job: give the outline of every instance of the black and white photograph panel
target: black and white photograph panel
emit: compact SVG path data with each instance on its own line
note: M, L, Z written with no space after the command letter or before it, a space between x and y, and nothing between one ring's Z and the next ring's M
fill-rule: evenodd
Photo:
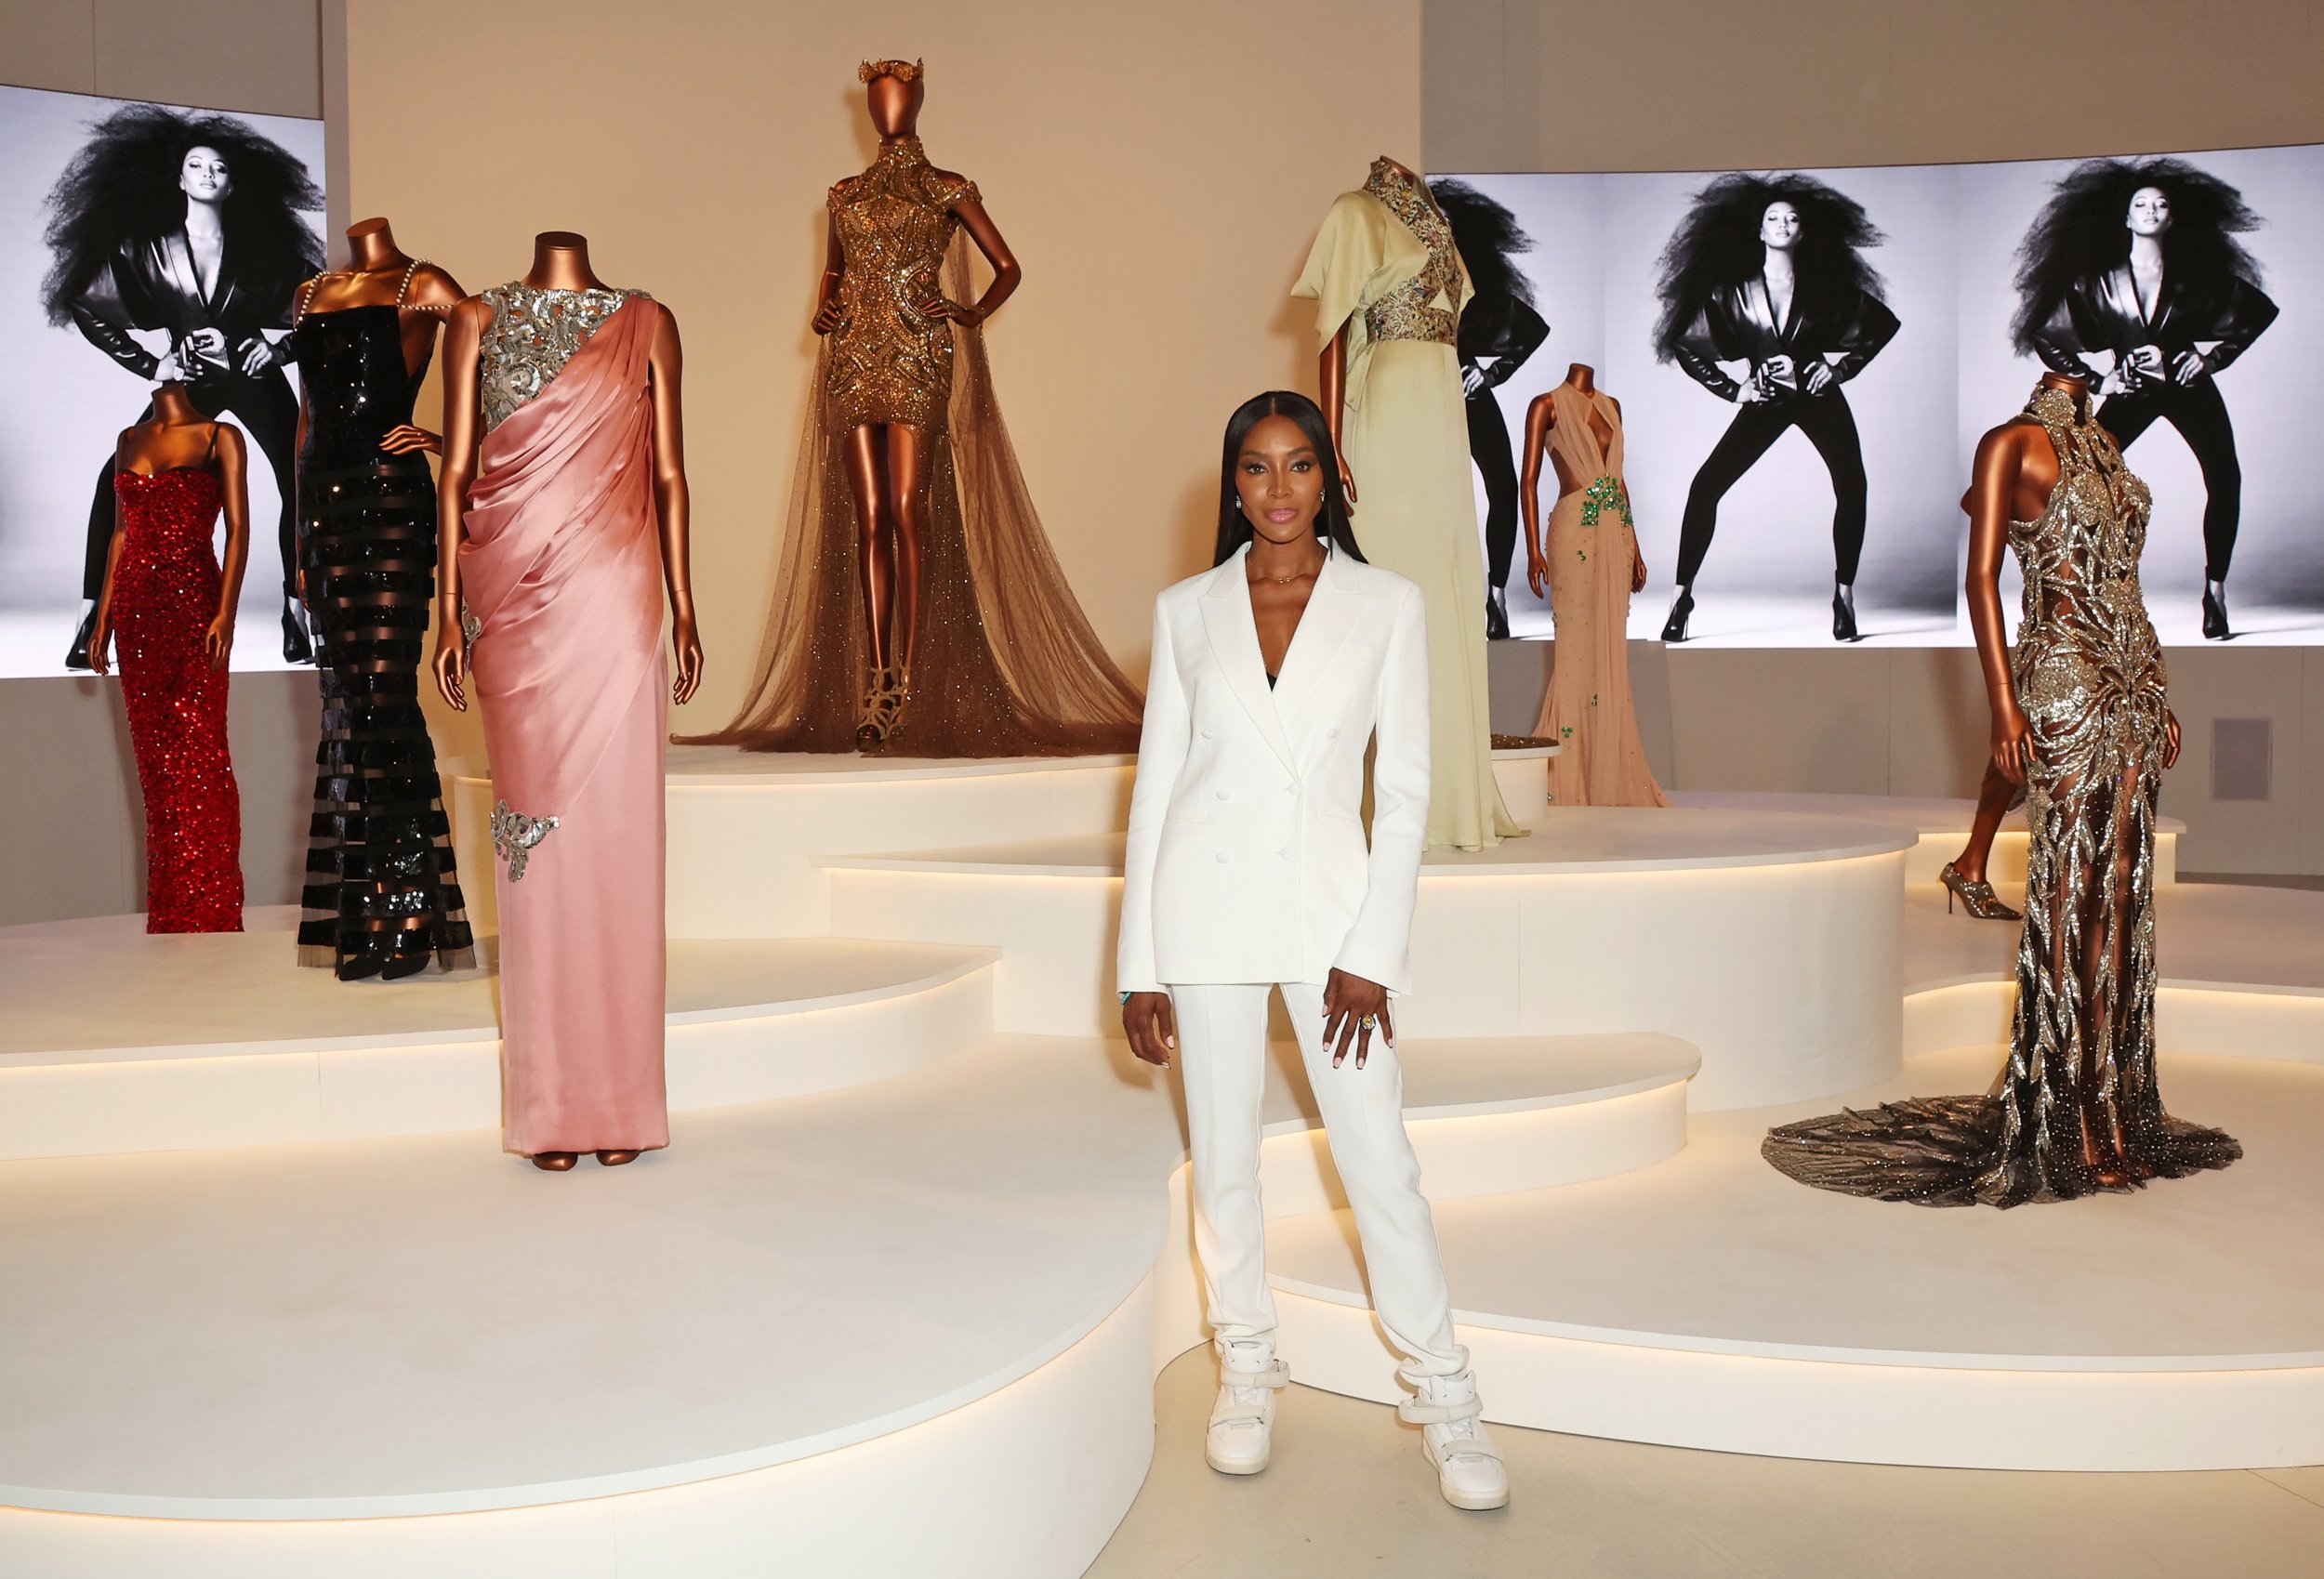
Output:
M1987 222L1968 237L1961 268L1962 360L1961 425L1972 436L2007 417L2044 368L2088 379L2098 399L2097 414L2154 498L2141 572L2146 605L2166 645L2230 640L2307 643L2324 640L2324 509L2314 484L2306 415L2324 388L2324 149L2312 146L1992 165L1972 171Z
M311 662L311 636L297 600L292 504L298 396L284 337L298 283L323 268L324 134L322 121L203 110L0 86L0 343L7 347L11 376L0 380L0 678L62 674L87 668L86 631L113 530L112 452L121 430L142 420L158 384L181 379L199 412L240 428L249 444L250 551L231 666L267 669Z
M1595 176L1482 175L1436 178L1431 182L1478 293L1461 317L1458 348L1466 396L1477 513L1486 570L1487 628L1490 638L1545 638L1552 635L1550 603L1528 589L1520 487L1526 414L1532 401L1562 379L1575 362L1596 366L1603 361L1602 197L1605 178ZM1554 472L1544 470L1538 510L1543 521L1555 501Z
M1609 194L1607 336L1626 407L1631 487L1650 586L1632 607L1631 634L1670 640L1778 646L1949 639L1956 597L1948 516L1957 496L1952 178L1939 167L1619 177Z

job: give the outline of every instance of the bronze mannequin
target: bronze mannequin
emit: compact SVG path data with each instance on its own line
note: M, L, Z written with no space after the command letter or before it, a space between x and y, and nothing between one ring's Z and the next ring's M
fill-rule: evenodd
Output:
M350 225L345 233L350 244L349 268L322 274L300 288L300 299L294 302L294 314L334 311L357 307L395 304L403 309L400 319L407 368L416 375L433 352L441 319L462 300L466 294L449 272L432 262L418 263L398 246L387 218L372 217ZM390 431L379 447L390 454L442 454L442 437L412 425L400 425ZM308 414L306 390L302 389L297 440L303 452Z
M237 607L249 546L245 442L238 428L206 418L193 404L183 383L173 379L159 386L152 399L152 416L123 432L115 454L116 468L149 475L179 468L210 470L219 479L226 533L218 606L203 639L211 669L224 670L231 653ZM113 623L112 608L123 537L117 523L108 554L103 581L96 606L89 647L90 666L95 674L105 675Z
M931 432L903 422L870 422L850 428L844 440L844 464L857 518L861 593L865 608L870 665L888 680L876 683L858 741L877 744L901 717L915 658L924 572L922 551L934 446ZM1014 293L1023 270L971 186L951 210L991 267L994 279L973 306L947 301L931 276L916 310L925 321L980 326ZM884 151L914 138L927 86L918 64L879 60L865 66L866 107ZM826 221L826 257L812 326L819 336L839 329L848 308L847 259L837 213ZM938 178L966 186L963 177L937 170Z
M1548 568L1542 546L1538 493L1542 456L1549 454L1559 497L1585 486L1593 480L1570 476L1565 460L1551 451L1547 438L1555 422L1554 402L1546 391L1528 405L1520 490L1520 499L1528 554L1527 582L1536 598L1547 597ZM1594 370L1585 363L1571 363L1565 383L1586 396L1596 392ZM1633 543L1632 594L1644 590L1647 568ZM1591 426L1602 450L1612 446L1614 431L1593 416ZM1618 415L1620 403L1607 397Z
M1948 889L1969 901L1972 914L1984 916L1995 903L1985 875L1991 844L2002 817L2026 780L2030 742L2028 723L2016 695L1998 581L2012 522L2039 520L2061 475L2058 457L2040 421L2022 414L1987 432L1977 446L1972 484L1961 504L1971 520L1965 594L1991 712L1990 759L1986 768L1968 844L1942 877ZM2040 386L2064 391L2085 412L2091 394L2087 381L2050 371L2042 375ZM2166 768L2175 762L2182 741L2176 715L2166 714Z
M440 692L454 711L466 712L466 642L459 615L460 575L458 556L468 490L477 474L482 423L479 381L481 338L492 311L480 298L469 297L454 309L446 339L443 370L445 428L438 501L439 560L434 670ZM664 308L650 356L654 425L654 486L665 579L672 613L671 643L676 670L671 699L682 706L699 687L704 661L691 590L688 489L684 472L680 379L681 354L675 319ZM576 291L606 288L590 269L586 238L574 232L549 231L536 235L534 259L522 283L533 287Z

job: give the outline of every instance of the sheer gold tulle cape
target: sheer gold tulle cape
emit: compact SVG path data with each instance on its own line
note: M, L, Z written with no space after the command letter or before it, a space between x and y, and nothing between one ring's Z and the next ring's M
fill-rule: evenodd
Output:
M980 330L958 329L946 428L935 445L911 702L885 753L901 757L1064 756L1134 751L1142 699L1101 645L1054 557L1018 466L997 403ZM841 456L845 434L822 394L830 350L826 338L816 367L812 404L797 467L768 633L749 700L725 730L689 741L770 751L852 752L869 663L853 502ZM956 239L945 263L943 287L951 300L971 300L965 238Z

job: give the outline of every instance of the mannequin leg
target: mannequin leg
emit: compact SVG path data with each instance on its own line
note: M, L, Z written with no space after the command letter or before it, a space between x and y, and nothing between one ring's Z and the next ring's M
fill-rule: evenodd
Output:
M929 492L934 446L929 435L918 428L898 425L888 428L882 490L890 504L894 528L894 613L891 643L896 666L908 673L914 664L918 629L918 611L922 594L925 531L931 508Z
M1952 864L1965 879L1973 883L1985 881L1992 844L2001 821L2021 792L1988 760L1980 784L1974 814L1967 843Z
M894 567L891 535L885 508L885 428L866 424L851 429L845 440L843 459L854 505L858 534L859 585L864 598L869 663L876 671L889 666L891 648L890 617L893 597Z

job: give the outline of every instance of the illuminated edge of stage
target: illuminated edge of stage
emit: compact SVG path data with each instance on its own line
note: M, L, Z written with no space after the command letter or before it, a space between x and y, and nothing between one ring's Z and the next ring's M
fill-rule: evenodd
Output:
M1578 1434L1772 1456L1970 1468L2100 1471L2256 1468L2324 1463L2324 1321L2306 1317L2324 1284L2324 1257L2297 1254L2324 1163L2324 1072L2280 1062L2171 1057L2163 1075L2189 1115L2247 1137L2247 1157L2224 1173L2158 1182L2133 1196L1997 1214L1848 1200L1810 1191L1773 1172L1757 1154L1765 1124L1806 1115L1799 1106L1693 1122L1683 1191L1664 1170L1600 1186L1454 1203L1438 1211L1460 1336L1475 1356L1490 1420ZM1270 1218L1270 1267L1295 1380L1378 1402L1395 1401L1340 1212ZM2105 1292L2159 1308L2145 1344L2119 1352L2068 1353L2090 1331L2071 1320L2054 1352L2027 1352L1995 1335L2043 1334L2025 1288L2048 1277L2077 1283L2075 1309L2096 1307ZM2249 1353L2223 1342L2180 1353L2152 1329L2172 1328L2186 1299L2244 1302L2257 1288L2272 1298L2270 1336L2285 1336L2285 1307L2301 1313L2295 1348L2254 1334ZM1953 1049L1849 1104L1959 1087L1988 1072L1999 1048ZM2121 1247L2122 1276L2061 1257L2059 1236L2103 1230ZM1654 1257L1667 1285L1624 1303L1619 1268ZM2174 1256L2227 1261L2234 1274L2173 1264ZM1464 1303L1464 1291L1505 1296L1490 1309ZM2213 1315L2212 1329L2262 1317ZM1989 1318L1988 1299L2018 1319Z

